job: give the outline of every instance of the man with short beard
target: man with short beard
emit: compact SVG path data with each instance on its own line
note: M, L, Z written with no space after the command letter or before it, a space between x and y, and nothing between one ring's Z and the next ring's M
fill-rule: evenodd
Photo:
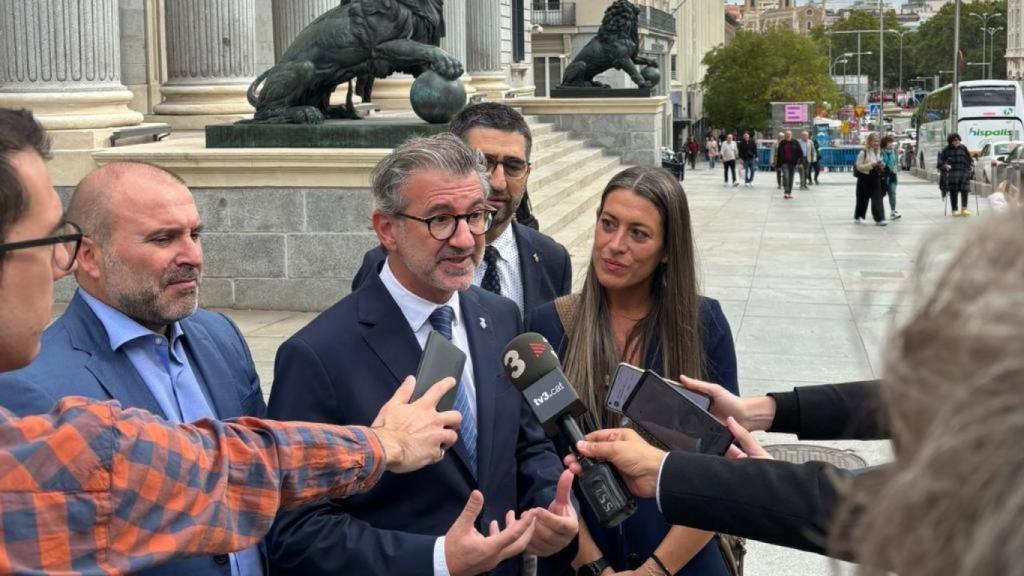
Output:
M485 102L467 106L452 119L449 129L469 146L483 153L487 164L489 188L488 202L495 210L492 225L485 236L486 246L483 259L478 265L474 275L474 284L513 300L524 318L534 309L570 292L572 277L571 263L567 250L550 237L518 221L518 210L526 201L526 188L531 169L532 134L526 121L516 110L502 103ZM353 292L379 272L386 255L381 246L367 252L352 284Z
M205 418L224 419L246 416L265 417L266 411L259 380L247 346L235 325L224 315L197 309L203 259L200 237L202 225L191 193L178 177L158 167L139 163L116 163L97 168L80 182L73 194L65 217L84 232L75 274L79 287L63 315L44 332L40 354L28 367L8 374L0 388L0 405L21 416L48 412L62 397L75 396L118 401L125 407L142 408L173 423L187 423ZM175 561L140 573L150 575L167 574L250 576L263 574L264 559L258 546L228 555L208 556Z

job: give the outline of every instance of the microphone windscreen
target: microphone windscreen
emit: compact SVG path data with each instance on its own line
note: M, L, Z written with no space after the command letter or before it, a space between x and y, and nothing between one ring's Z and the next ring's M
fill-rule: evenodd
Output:
M554 370L560 370L561 366L557 356L546 339L538 333L528 332L520 335L509 342L502 355L502 361L506 372L513 384L518 390L523 391L542 377Z

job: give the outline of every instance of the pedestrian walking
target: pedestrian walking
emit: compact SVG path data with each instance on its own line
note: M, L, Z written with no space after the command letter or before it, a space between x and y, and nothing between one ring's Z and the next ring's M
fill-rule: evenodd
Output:
M821 169L821 163L820 144L817 139L812 138L812 142L815 150L814 155L815 160L812 164L813 176L813 181L814 185L819 185L819 176Z
M967 148L962 144L959 134L954 132L947 137L947 146L939 153L938 169L945 174L946 187L950 200L952 211L952 216L957 217L971 216L971 212L967 207L970 188L970 178L973 171L974 162ZM960 208L958 211L958 194L960 201Z
M882 185L886 169L881 154L879 137L877 133L870 133L866 140L864 147L858 155L855 165L855 174L857 178L855 212L855 222L859 224L864 222L869 202L875 223L880 226L887 225L885 217L882 195Z
M817 151L808 131L803 131L799 143L801 149L802 157L800 161L800 181L801 179L800 189L807 189L812 182L812 166L817 160Z
M888 198L890 209L890 220L899 220L901 216L896 207L896 201L897 177L899 156L894 146L894 138L887 135L881 139L882 160L887 169L887 176L883 181L883 192Z
M717 140L713 136L709 136L706 141L705 146L705 150L710 170L715 168L716 160L719 154L719 145Z
M782 189L782 173L777 167L777 153L779 144L785 139L785 132L780 131L777 135L777 139L772 145L770 153L770 159L769 164L772 166L776 173L777 185L777 189Z
M750 136L749 132L744 132L741 140L738 144L738 149L739 157L743 163L744 171L744 184L751 187L757 169L758 157L758 151L756 142Z
M723 165L724 175L724 185L728 186L730 171L732 178L732 183L734 187L738 186L736 175L736 161L739 155L737 144L732 134L728 134L721 146L721 157Z
M792 199L792 189L795 170L800 163L803 157L802 149L799 143L793 140L791 131L785 131L783 134L783 140L778 143L776 155L776 169L781 173L781 177L784 194L784 199Z
M686 145L686 153L691 169L695 169L695 165L700 151L700 147L699 143L695 137L691 136Z

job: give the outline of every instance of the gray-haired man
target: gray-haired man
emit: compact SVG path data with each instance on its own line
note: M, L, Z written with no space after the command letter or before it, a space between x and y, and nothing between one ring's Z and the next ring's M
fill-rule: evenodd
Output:
M533 414L505 374L501 364L501 347L522 331L522 321L513 301L471 285L495 211L487 202L487 176L482 156L448 133L430 138L411 139L394 150L375 170L373 227L388 257L358 290L341 300L284 343L278 353L269 411L273 418L326 422L368 422L406 375L415 373L428 335L435 329L467 354L466 366L457 390L455 406L463 415L459 441L440 463L406 479L392 477L356 501L322 505L278 518L267 550L280 574L474 574L482 572L511 576L519 574L523 549L567 565L575 551L567 547L579 529L570 496L571 481ZM485 538L490 523L504 522L505 530Z

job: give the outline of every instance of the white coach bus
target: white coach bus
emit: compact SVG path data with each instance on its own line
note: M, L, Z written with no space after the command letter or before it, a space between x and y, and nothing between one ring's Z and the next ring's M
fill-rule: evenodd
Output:
M1024 97L1017 82L1005 80L975 80L959 82L957 125L953 127L951 121L953 89L951 84L944 86L928 94L919 106L916 113L918 136L918 165L935 172L938 153L947 145L946 138L951 132L957 132L970 152L976 156L987 142L1024 139Z

